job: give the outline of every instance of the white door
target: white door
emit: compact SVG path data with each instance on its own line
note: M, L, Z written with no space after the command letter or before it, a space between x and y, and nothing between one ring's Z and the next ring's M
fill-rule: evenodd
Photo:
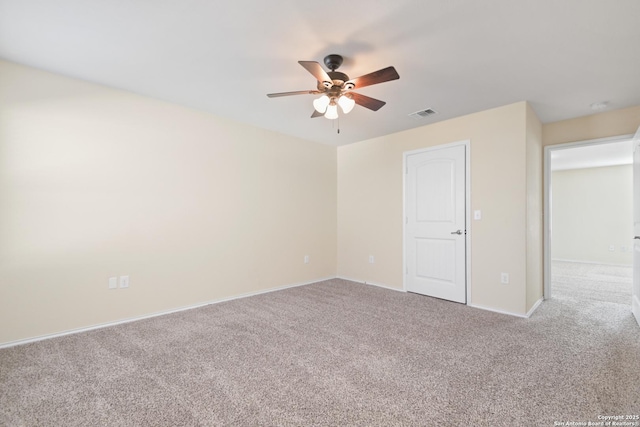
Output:
M405 261L406 265L405 288L409 291L457 302L466 303L466 145L454 145L441 148L436 148L405 155Z
M634 148L633 163L633 174L634 222L634 230L633 273L632 302L632 311L639 325L640 325L640 127L634 137L633 144Z

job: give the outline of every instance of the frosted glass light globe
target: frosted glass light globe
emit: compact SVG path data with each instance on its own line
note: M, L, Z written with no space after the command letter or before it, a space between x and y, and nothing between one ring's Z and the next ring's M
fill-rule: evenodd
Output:
M329 104L330 104L330 100L328 96L326 95L322 95L322 96L318 98L313 101L313 105L315 109L318 113L325 113Z
M338 118L337 104L333 103L328 106L325 114L325 118L333 120Z
M355 101L351 98L346 95L342 95L338 100L338 104L341 108L344 113L347 114L353 109L355 105Z

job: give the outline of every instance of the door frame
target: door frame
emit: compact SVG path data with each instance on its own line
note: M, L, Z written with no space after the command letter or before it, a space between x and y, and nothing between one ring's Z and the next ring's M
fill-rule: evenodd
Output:
M407 292L406 282L407 278L406 239L407 209L407 200L406 193L407 183L406 181L408 170L407 160L408 156L462 145L465 149L465 226L466 230L465 241L465 269L466 305L471 305L471 211L471 202L470 157L470 140L463 140L455 142L431 146L409 151L403 152L403 163L402 167L403 185L403 211L402 221L403 263L402 267L403 283L403 291Z
M640 216L640 163L638 157L640 153L640 126L632 138L633 152L633 191L633 230L634 238L632 248L633 253L632 296L632 313L638 325L640 325L640 256L638 252L640 243L637 242L638 235L640 235L637 224Z
M551 156L553 151L582 147L584 146L597 145L627 141L633 138L634 134L630 134L579 141L544 146L544 163L543 180L544 198L543 203L544 207L543 218L543 298L548 299L552 296L551 283L551 231L552 227L551 220L551 189L552 185L551 178Z

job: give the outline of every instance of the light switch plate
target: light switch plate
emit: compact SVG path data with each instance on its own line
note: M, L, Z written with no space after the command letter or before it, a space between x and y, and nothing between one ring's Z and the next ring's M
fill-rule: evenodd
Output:
M481 210L475 210L474 213L474 220L481 220L482 218L482 214Z
M120 276L119 281L119 287L122 288L128 288L129 286L129 276Z
M118 278L114 276L115 277L110 277L108 280L108 288L111 289L116 289L118 286Z

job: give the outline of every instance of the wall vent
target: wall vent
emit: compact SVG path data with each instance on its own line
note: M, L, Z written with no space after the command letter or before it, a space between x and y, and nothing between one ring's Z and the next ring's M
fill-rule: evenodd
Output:
M429 108L422 110L409 114L409 116L415 118L415 119L419 119L423 118L437 114L437 111L434 110L430 108Z

